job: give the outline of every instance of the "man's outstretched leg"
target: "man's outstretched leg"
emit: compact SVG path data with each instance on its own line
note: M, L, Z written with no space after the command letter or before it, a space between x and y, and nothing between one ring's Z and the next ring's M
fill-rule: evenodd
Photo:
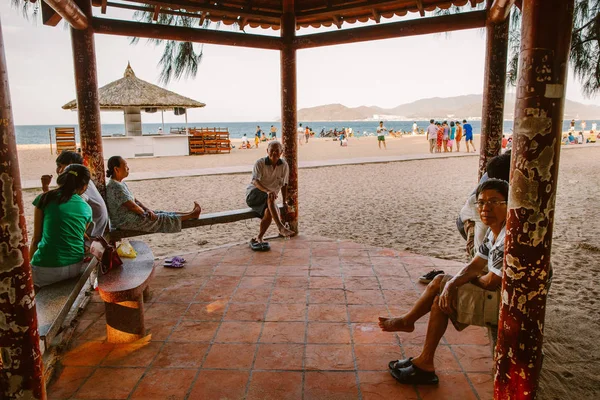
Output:
M259 234L257 237L257 242L262 243L263 241L264 236L269 227L271 223L272 219L269 209L266 209L263 217L261 221L260 226Z
M276 198L274 194L269 194L267 202L268 211L269 211L279 231L280 235L287 237L293 236L295 233L283 225L279 211L276 202Z
M439 343L447 328L449 318L447 314L442 311L438 304L439 297L436 296L432 305L427 330L425 342L424 346L420 355L412 360L412 364L425 371L431 372L435 372L434 361L435 352L439 344Z

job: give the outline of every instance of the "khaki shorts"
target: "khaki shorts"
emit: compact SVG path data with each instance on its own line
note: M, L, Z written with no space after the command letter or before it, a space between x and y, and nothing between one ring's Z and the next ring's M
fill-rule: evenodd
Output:
M467 283L457 289L457 297L456 312L449 317L457 331L461 331L470 325L483 326L497 325L499 316L500 296L500 291L489 291L481 288L471 283ZM440 286L440 294L446 284L452 277L451 275L445 275Z

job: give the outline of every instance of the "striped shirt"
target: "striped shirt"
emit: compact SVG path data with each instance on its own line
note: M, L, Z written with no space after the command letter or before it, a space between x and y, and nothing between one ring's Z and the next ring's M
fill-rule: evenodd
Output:
M503 227L495 242L491 229L489 229L483 242L475 255L487 261L488 270L500 277L502 277L503 260L504 256L505 232L506 227Z

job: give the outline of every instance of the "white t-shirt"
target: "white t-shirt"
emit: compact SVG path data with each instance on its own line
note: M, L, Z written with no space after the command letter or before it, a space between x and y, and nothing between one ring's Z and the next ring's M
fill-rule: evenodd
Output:
M107 226L109 221L107 208L105 202L91 179L88 184L88 187L82 197L90 206L92 210L92 219L94 223L94 228L91 233L92 237L102 236Z
M242 138L242 143L249 143L248 140L247 136L245 134Z
M387 131L387 128L384 126L378 126L377 129L377 135L380 136L384 136Z
M283 159L279 159L274 169L271 162L271 160L267 157L257 160L253 168L252 181L256 180L268 190L277 193L280 191L283 186L288 184L289 170L287 162ZM247 194L256 187L251 183L247 188Z
M434 124L430 124L427 129L428 139L431 140L437 139L437 131L438 129L436 125Z
M592 124L591 126L593 131L595 132L597 128L597 123L592 123Z
M417 124L415 123L414 122L412 128L414 133L415 132L416 132L418 128Z

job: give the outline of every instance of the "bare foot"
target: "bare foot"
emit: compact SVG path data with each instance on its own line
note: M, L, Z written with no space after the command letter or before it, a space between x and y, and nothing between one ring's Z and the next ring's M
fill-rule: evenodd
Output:
M379 325L382 331L391 332L401 331L404 332L414 332L414 324L409 325L405 322L403 318L393 318L379 317Z
M191 217L194 219L200 218L199 217L201 213L201 209L200 205L196 202L194 202L194 208L191 214Z
M295 235L295 232L287 228L282 226L283 227L279 228L279 233L284 237L290 237Z

